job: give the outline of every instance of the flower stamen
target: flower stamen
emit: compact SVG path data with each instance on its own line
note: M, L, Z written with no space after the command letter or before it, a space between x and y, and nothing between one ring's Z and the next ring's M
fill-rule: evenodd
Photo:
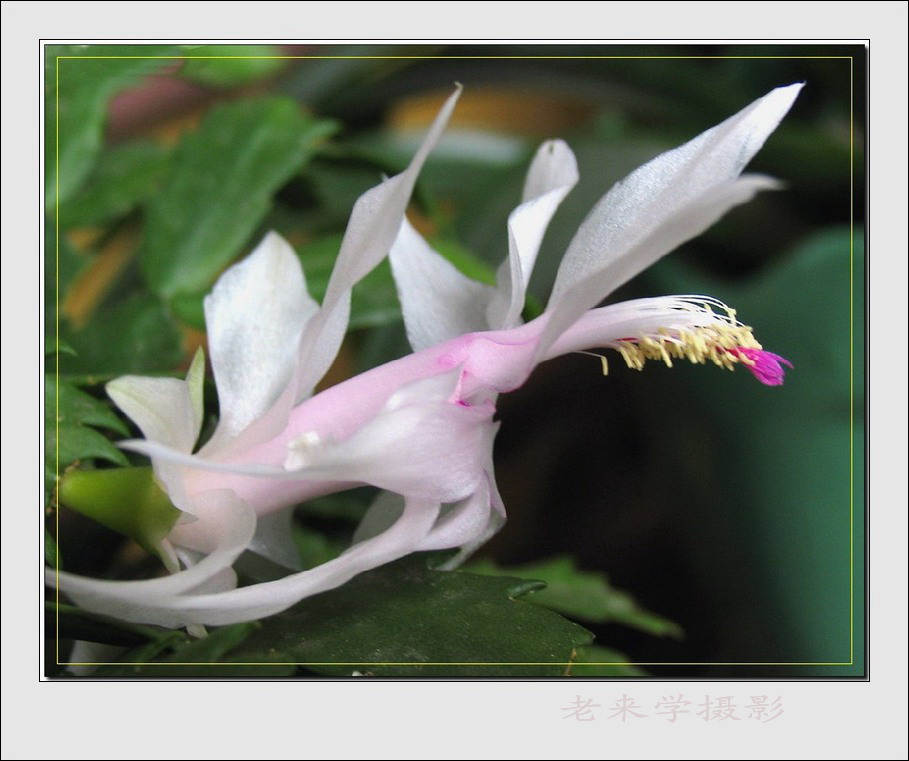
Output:
M684 327L661 327L654 332L621 339L606 346L619 352L629 368L642 371L647 360L658 360L672 368L674 359L685 359L694 364L712 363L724 369L733 370L738 363L747 367L758 380L767 385L782 385L784 376L783 364L793 367L788 360L765 350L755 338L750 327L737 320L735 311L721 302L711 299L692 298L680 302L675 309L680 312L697 312L704 316L703 324L697 324L700 319Z

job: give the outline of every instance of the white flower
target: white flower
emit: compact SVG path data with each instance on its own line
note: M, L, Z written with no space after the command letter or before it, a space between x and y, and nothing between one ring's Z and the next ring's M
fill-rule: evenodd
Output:
M114 583L59 573L60 588L81 606L128 620L174 626L229 623L272 615L308 596L339 586L355 575L415 551L458 547L464 556L499 529L506 516L493 479L492 444L498 425L492 421L497 395L520 387L537 363L570 352L598 347L616 349L630 366L640 368L647 359L709 361L728 368L741 363L767 384L782 383L782 358L765 351L725 305L702 296L672 296L594 307L617 287L763 189L778 187L774 179L740 173L792 105L801 84L777 89L690 142L649 162L608 191L581 225L561 263L550 301L539 319L520 324L526 289L547 223L578 178L574 155L561 140L544 143L530 167L521 204L508 218L509 251L494 288L471 281L430 248L403 216L418 172L447 121L459 93L449 98L408 169L366 193L356 204L322 305L309 298L298 257L276 233L269 234L252 254L222 275L205 304L212 364L222 413L213 438L193 455L201 421L201 363L194 363L186 380L124 377L108 385L110 396L140 427L146 439L122 444L151 457L160 484L186 516L167 537L169 578ZM307 499L365 483L386 489L369 511L348 550L334 561L272 581L237 589L231 564L248 548L295 567L288 527L293 506ZM339 348L348 322L351 290L389 252L413 353L313 395Z

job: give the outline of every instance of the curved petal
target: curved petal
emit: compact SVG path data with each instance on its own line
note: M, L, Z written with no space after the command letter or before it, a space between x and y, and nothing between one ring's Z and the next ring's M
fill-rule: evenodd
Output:
M488 327L494 329L514 327L519 324L526 297L526 291L545 232L552 217L561 202L579 180L575 155L561 139L545 142L539 149L530 167L525 184L522 203L510 215L508 221L509 254L498 270L495 294L487 309Z
M269 232L252 254L230 268L221 276L204 302L212 366L218 391L220 414L218 429L206 449L211 451L217 448L217 442L233 437L270 408L288 383L296 360L296 352L304 325L319 307L308 294L300 261L291 246L277 233Z
M397 290L402 308L408 339L415 352L468 333L485 330L488 326L485 315L486 307L492 297L493 289L464 275L447 260L435 251L430 246L405 218L389 254Z
M105 388L108 394L121 410L136 423L146 438L183 452L191 452L198 436L201 420L197 414L187 382L179 379L132 376L122 376L106 384Z
M348 325L352 287L374 269L390 249L400 228L418 174L428 154L438 141L462 89L459 84L437 116L420 147L406 170L366 192L355 203L321 307L306 324L300 340L290 382L269 410L247 427L231 445L232 451L264 442L278 435L285 425L294 405L309 397L336 357Z
M489 525L490 509L490 498L488 480L482 479L473 494L453 506L450 511L438 520L432 530L419 546L420 551L445 549L466 545L481 535Z
M555 302L551 309L547 308L550 317L540 343L538 357L567 328L614 289L638 273L642 267L648 266L686 241L702 233L732 208L750 200L760 191L779 188L780 184L774 179L757 175L747 175L714 188L686 206L628 249L630 256L617 260L600 270L589 272L585 280L580 281Z
M305 598L340 586L358 574L397 559L415 551L434 523L439 511L439 505L418 500L408 500L402 517L390 528L378 536L355 545L337 558L314 568L276 580L213 594L177 594L145 598L141 605L125 606L114 599L115 614L128 620L171 627L181 627L189 624L222 625L261 618L280 612Z
M417 176L426 158L439 139L460 94L459 86L445 103L407 169L364 194L355 203L326 292L321 309L305 330L300 344L296 400L301 400L309 396L336 356L348 324L352 287L374 269L389 251L400 229Z
M479 494L483 500L482 512L472 512L469 518L466 508L460 519L464 524L457 533L457 544L460 548L457 554L438 567L441 570L452 570L461 566L480 547L499 531L506 521L506 513L504 503L498 490L494 474L493 451L493 443L501 423L497 423L487 429L485 446L486 460L484 471L485 478L475 495ZM485 522L476 518L485 513ZM473 510L481 510L479 506L474 505ZM440 520L436 526L442 525Z
M223 585L224 573L251 541L255 528L256 518L251 508L227 489L195 496L201 511L208 518L179 528L195 527L196 532L204 527L214 546L213 551L189 569L161 578L137 581L116 581L92 579L48 568L44 577L49 585L56 586L76 603L87 610L117 617L127 621L145 623L162 623L154 613L161 600L205 588L209 584ZM179 625L205 622L184 620Z
M190 369L187 381L174 378L160 378L133 376L122 376L105 385L106 392L122 411L132 419L149 441L183 453L191 452L198 437L201 424L201 355L197 354ZM163 461L152 460L155 476L163 485L173 503L182 510L193 513L192 506L184 491L180 470Z
M673 248L702 231L731 207L748 199L761 186L754 182L739 184L734 181L790 108L803 85L796 84L778 88L720 124L687 143L652 160L615 185L594 208L577 232L561 264L547 311L556 312L547 341L617 287ZM689 215L697 219L685 222Z

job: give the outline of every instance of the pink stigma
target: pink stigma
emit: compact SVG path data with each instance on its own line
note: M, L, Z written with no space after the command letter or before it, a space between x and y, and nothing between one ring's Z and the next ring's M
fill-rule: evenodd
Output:
M792 363L778 355L761 349L745 348L736 348L729 351L750 360L750 363L743 363L747 368L761 383L771 386L783 385L785 372L783 364L793 369Z

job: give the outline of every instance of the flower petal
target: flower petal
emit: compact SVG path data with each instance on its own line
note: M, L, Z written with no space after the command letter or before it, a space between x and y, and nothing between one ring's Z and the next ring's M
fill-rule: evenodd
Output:
M314 568L273 581L256 584L220 593L195 595L179 594L144 598L140 608L138 600L131 608L120 603L115 614L128 620L174 627L190 624L221 625L257 619L280 612L306 597L338 587L360 573L390 562L413 552L430 530L439 512L439 505L419 500L408 500L403 514L393 526L381 534L353 546L337 558ZM122 617L121 609L129 615Z
M461 523L458 527L457 533L452 533L451 538L458 540L452 546L460 546L459 552L454 556L439 566L439 570L452 570L459 567L480 547L499 531L506 521L505 506L497 487L494 474L493 451L493 441L501 424L497 423L486 429L487 442L484 448L486 453L485 478L473 496L482 499L482 513L472 512L481 506L474 505L469 514L467 508L457 517ZM476 519L485 513L485 523ZM437 528L441 528L442 521L438 521ZM455 528L453 524L445 530L451 530Z
M300 261L291 246L277 233L269 232L251 255L225 271L204 303L212 365L219 396L220 419L216 435L206 449L212 451L222 442L234 436L269 409L288 383L296 360L296 352L304 325L319 307L308 294Z
M519 324L525 301L526 291L545 232L552 217L561 202L578 181L578 173L575 155L562 140L552 140L543 144L537 152L526 179L522 202L508 218L509 256L498 269L496 293L487 310L488 326L493 329L510 328Z
M435 251L430 246L405 218L390 252L389 257L403 313L408 339L413 349L418 351L467 333L488 329L485 313L486 307L493 295L493 289L464 275L447 260Z
M766 178L736 179L789 109L802 86L797 84L776 89L735 115L689 142L652 160L615 185L593 209L576 234L561 264L547 310L554 313L543 342L547 344L584 312L630 278L688 239L700 233L732 207L751 198L757 190L774 186Z
M249 543L255 530L256 518L252 509L229 490L219 490L196 495L195 499L205 519L177 527L175 531L195 527L197 531L203 528L215 545L210 553L191 568L166 577L139 581L115 581L92 579L48 568L45 575L47 584L57 586L76 603L87 610L117 617L127 621L174 626L204 622L157 614L161 601L199 589L205 589L211 582L222 582L225 572Z
M482 535L489 524L490 511L491 507L488 481L482 478L477 489L467 498L452 506L450 510L441 517L428 535L419 546L420 551L445 549L465 545Z
M278 435L285 426L294 405L309 397L334 360L341 345L349 320L352 287L373 269L389 251L401 226L416 178L430 150L435 146L461 92L459 85L455 92L445 103L407 169L363 194L355 203L321 308L308 321L301 336L290 381L270 409L251 424L230 444L232 452L264 442Z
M149 441L180 452L188 453L192 451L200 430L201 418L197 408L199 367L195 359L189 375L190 382L174 378L158 378L135 376L123 376L108 383L105 387L107 393L120 409L134 421ZM153 461L155 475L163 485L173 503L182 510L192 512L191 506L184 492L179 470L165 462Z
M431 149L436 145L460 94L461 86L448 98L407 169L365 193L355 203L326 292L321 309L307 326L300 343L296 401L307 398L332 363L340 347L349 319L351 289L387 255L399 231L418 174Z
M133 420L147 438L181 451L191 452L199 433L198 421L187 382L174 378L159 378L136 376L122 376L106 384L106 392L122 411Z

